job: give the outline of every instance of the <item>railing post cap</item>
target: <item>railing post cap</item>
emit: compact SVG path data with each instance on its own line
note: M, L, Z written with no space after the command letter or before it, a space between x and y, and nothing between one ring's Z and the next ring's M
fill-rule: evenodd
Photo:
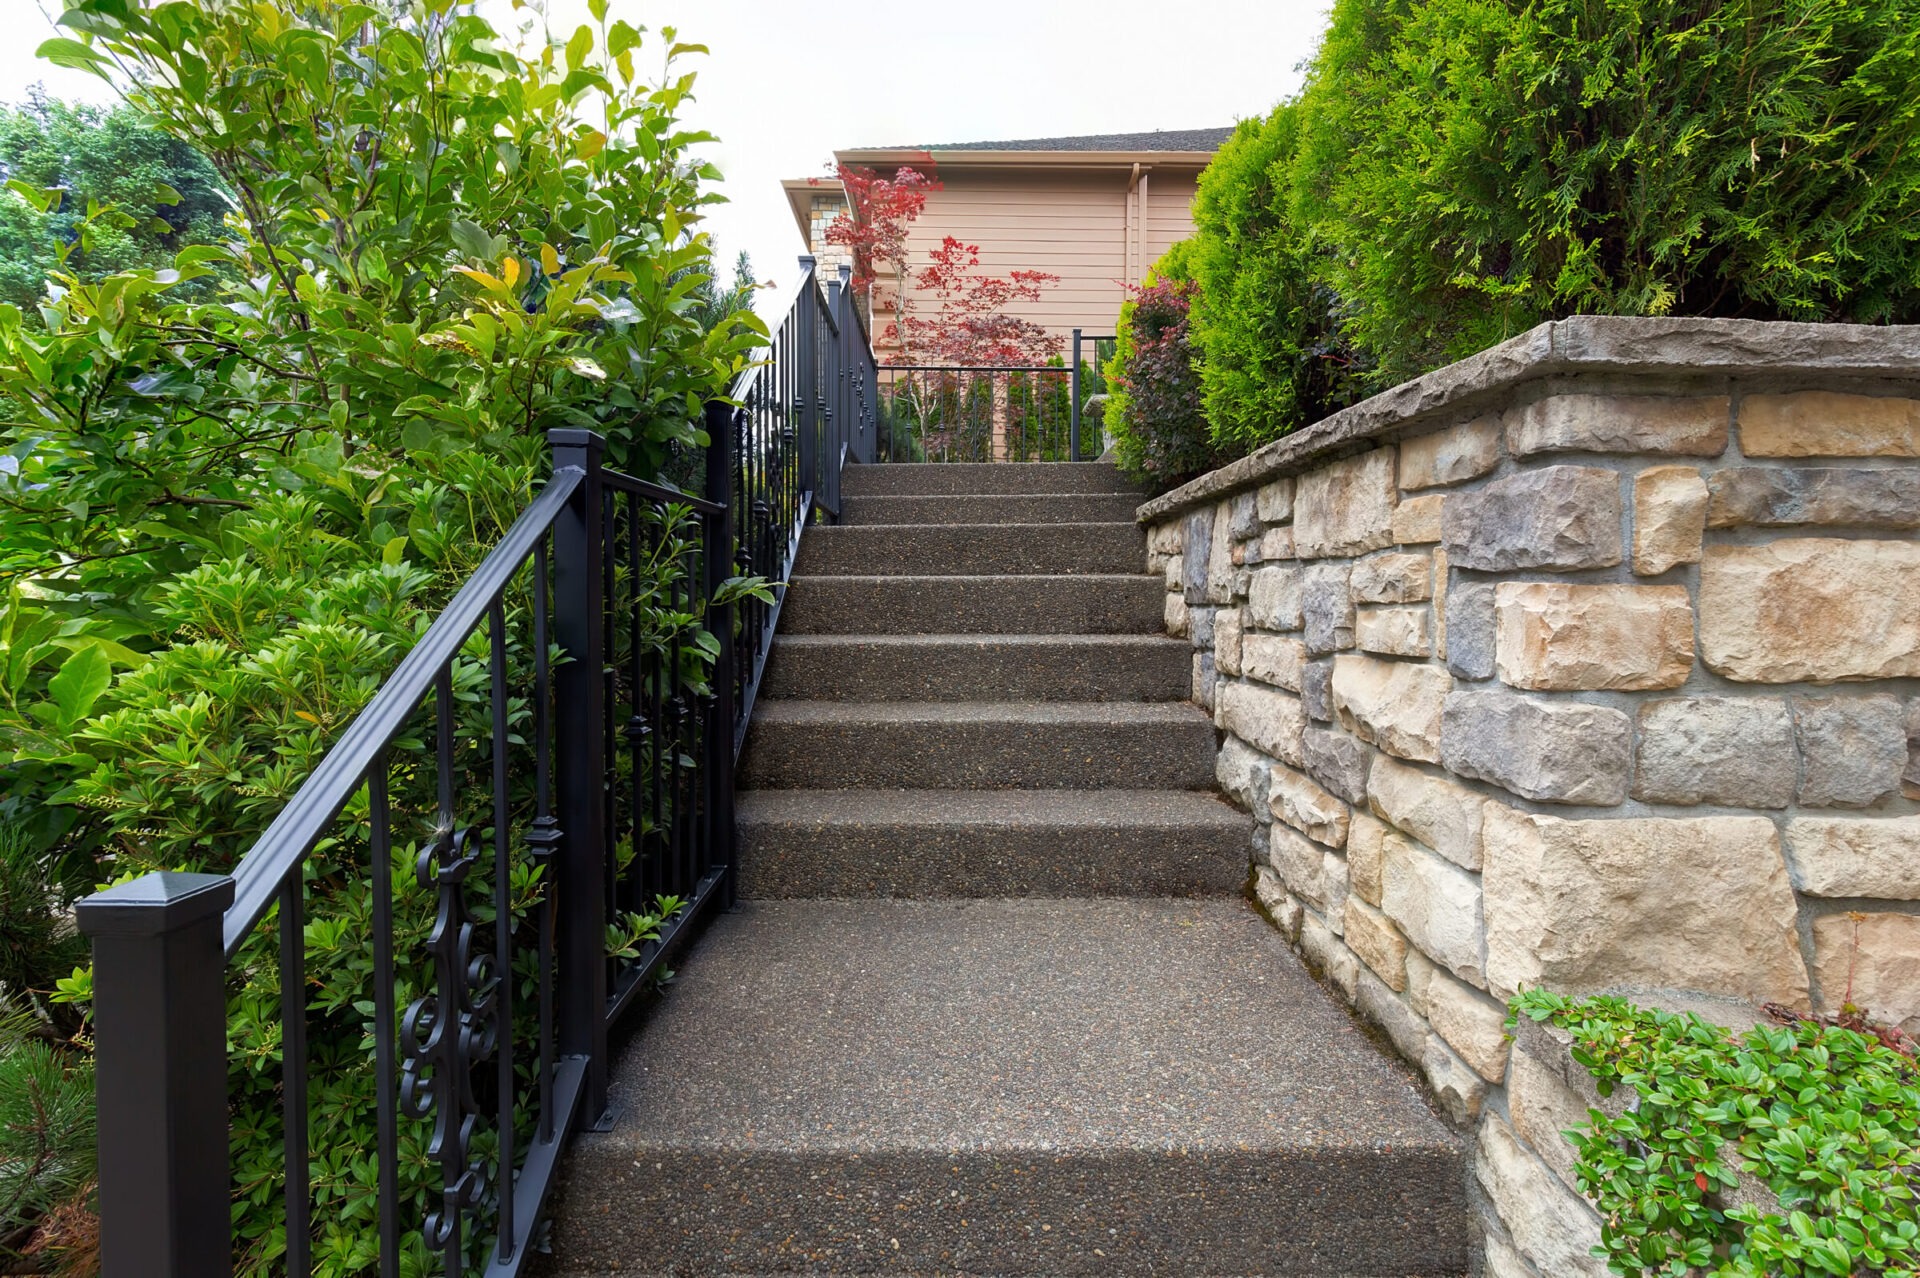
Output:
M850 282L853 273L853 269L850 264L843 263L838 266L837 271L838 277L843 284Z
M235 882L229 875L160 871L103 890L79 901L74 908L79 929L88 936L151 936L179 930L191 924L222 913L235 901Z
M554 449L569 448L580 448L596 452L604 452L607 442L604 436L596 432L580 428L552 428L547 433L548 442Z

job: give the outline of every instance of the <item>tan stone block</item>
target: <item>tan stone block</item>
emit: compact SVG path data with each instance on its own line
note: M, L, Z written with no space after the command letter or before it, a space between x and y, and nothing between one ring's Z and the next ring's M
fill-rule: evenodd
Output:
M1332 984L1350 1001L1355 997L1360 968L1359 960L1315 911L1309 908L1303 911L1299 933L1299 947L1310 965L1319 969Z
M1300 639L1249 631L1243 635L1241 642L1242 663L1247 677L1296 692L1300 691L1307 654L1305 645Z
M1852 818L1797 816L1787 821L1786 838L1796 886L1805 894L1821 897L1860 897L1893 900L1920 900L1920 816Z
M1299 902L1285 891L1284 884L1268 865L1255 865L1254 886L1256 898L1288 941L1297 940L1302 908Z
M1335 656L1331 687L1335 709L1342 724L1361 739L1399 757L1434 762L1439 761L1441 716L1446 697L1452 686L1451 677L1441 668L1405 662L1387 661L1364 655L1342 654Z
M1346 851L1348 859L1351 892L1369 905L1378 907L1381 901L1383 865L1383 842L1390 830L1385 823L1357 809L1351 813Z
M1242 672L1242 653L1243 619L1241 610L1237 608L1222 608L1216 614L1214 620L1214 652L1216 669L1221 675L1236 676Z
M1345 941L1348 946L1388 987L1397 992L1406 988L1405 962L1408 946L1397 928L1379 911L1361 901L1357 895L1349 895L1345 909Z
M1303 571L1297 564L1264 566L1252 574L1248 599L1249 620L1255 625L1271 630L1283 631L1300 630L1303 624Z
M1290 892L1323 913L1327 902L1324 849L1303 836L1284 826L1274 825L1268 830L1268 861Z
M1414 490L1460 483L1488 473L1499 464L1501 433L1498 417L1488 416L1443 430L1406 439L1400 442L1399 482L1403 489Z
M1440 493L1404 499L1394 511L1392 524L1393 540L1397 545L1435 544L1441 540L1444 497Z
M1698 562L1701 557L1709 490L1698 469L1685 466L1654 467L1634 477L1634 524L1632 558L1634 572L1641 575L1658 575L1678 565Z
M1299 697L1253 684L1227 683L1219 688L1217 722L1221 727L1269 755L1295 767L1304 766L1302 735L1307 719Z
M1482 956L1482 892L1480 879L1401 835L1390 832L1383 841L1382 912L1397 925L1410 942L1426 956L1468 982L1482 986L1486 981Z
M1260 547L1262 561L1282 560L1296 558L1293 527L1289 524L1266 529L1261 538Z
M1715 545L1707 548L1700 572L1700 647L1706 666L1727 678L1745 682L1826 681L1920 676L1920 542L1792 537L1754 546Z
M1485 1080L1498 1084L1505 1076L1509 1043L1505 1029L1506 1011L1504 1004L1436 969L1431 976L1426 993L1429 1021L1432 1027L1467 1064Z
M1325 852L1323 859L1323 882L1326 895L1326 916L1329 927L1335 934L1344 936L1344 912L1350 889L1349 870L1344 856L1330 850Z
M1150 553L1178 555L1183 551L1182 524L1177 519L1168 522L1152 525L1148 532L1148 549Z
M1188 606L1182 593L1167 594L1164 609L1164 623L1166 634L1175 637L1187 637L1190 633L1190 618Z
M1562 1133L1589 1125L1588 1104L1568 1087L1555 1070L1519 1046L1514 1046L1507 1084L1508 1110L1515 1131L1569 1189L1579 1189L1575 1172L1576 1150Z
M1909 1034L1920 1038L1920 915L1851 912L1818 917L1814 923L1815 963L1825 1009L1836 1010L1849 1001L1883 1023L1899 1026Z
M1385 756L1376 756L1368 780L1369 805L1381 818L1465 869L1478 870L1482 867L1483 814L1487 799L1454 781Z
M1687 679L1693 664L1693 613L1687 590L1681 586L1579 585L1554 582L1500 582L1496 588L1496 664L1500 676L1508 685L1529 690L1645 690L1677 687Z
M1273 769L1269 789L1269 807L1275 817L1321 844L1336 848L1344 845L1348 836L1349 809L1346 803L1328 792L1309 777L1288 767L1277 765Z
M1180 592L1184 589L1183 576L1183 559L1179 556L1173 556L1168 558L1164 566L1164 577L1166 589L1170 592Z
M1394 482L1394 450L1388 447L1333 462L1298 478L1294 515L1296 551L1302 559L1358 554L1392 544L1392 512L1396 497Z
M1548 1168L1518 1143L1507 1123L1496 1114L1489 1114L1481 1122L1475 1173L1517 1249L1541 1274L1561 1278L1608 1278L1607 1264L1591 1254L1601 1241L1599 1217L1585 1200L1562 1184Z
M1489 802L1484 831L1487 972L1492 992L1506 998L1524 984L1575 993L1631 987L1683 989L1755 1002L1778 1001L1804 1006L1808 987L1797 936L1797 907L1774 824L1764 817L1731 817L1570 820L1529 814Z
M1236 736L1228 735L1224 740L1216 760L1216 779L1222 791L1235 801L1237 805L1264 818L1271 761Z
M1449 560L1444 547L1437 547L1433 553L1434 563L1434 598L1432 602L1434 616L1435 636L1434 656L1444 663L1448 658L1448 616L1447 612Z
M1414 552L1393 552L1370 556L1354 563L1349 579L1349 592L1354 603L1397 604L1417 603L1429 600L1433 593L1433 560L1431 554Z
M1745 396L1738 409L1742 452L1749 457L1920 457L1920 400L1902 397L1882 397L1819 391L1807 391L1782 394Z
M1455 1124L1466 1125L1479 1116L1488 1092L1487 1084L1470 1066L1463 1061L1439 1035L1430 1032L1419 1060L1420 1068L1440 1108Z
M1295 482L1292 476L1286 476L1274 480L1259 488L1257 496L1257 515L1263 523L1282 523L1292 518L1294 500Z
M1427 997L1435 973L1439 970L1434 963L1417 949L1409 947L1406 957L1407 986L1405 996L1409 1007L1424 1020L1430 1009Z
M1432 626L1429 610L1425 606L1362 608L1355 617L1355 646L1364 651L1390 656L1425 657L1431 655L1433 645Z
M1507 417L1506 444L1515 456L1568 451L1716 456L1726 450L1729 436L1730 399L1725 396L1680 397L1589 394L1550 395Z
M1233 556L1231 501L1222 501L1214 510L1205 584L1206 601L1210 603L1222 605L1232 602L1236 563Z
M1483 1230L1481 1236L1484 1253L1484 1278L1540 1278L1535 1272L1504 1237Z

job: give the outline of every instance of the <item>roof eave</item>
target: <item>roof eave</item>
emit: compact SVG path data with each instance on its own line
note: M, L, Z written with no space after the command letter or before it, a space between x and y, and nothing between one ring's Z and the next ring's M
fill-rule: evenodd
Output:
M969 167L1130 168L1134 165L1203 168L1213 159L1214 151L1136 151L926 150L878 148L835 151L837 161L860 166L931 164L935 169Z

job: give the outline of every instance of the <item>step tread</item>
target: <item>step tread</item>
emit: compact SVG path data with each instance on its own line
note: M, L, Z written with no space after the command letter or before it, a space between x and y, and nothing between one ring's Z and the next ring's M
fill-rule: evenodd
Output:
M1206 792L1166 790L1037 790L1033 791L859 790L747 790L736 793L736 814L742 826L769 825L931 827L962 825L973 827L1068 829L1213 828L1240 835L1245 832L1249 818L1223 800Z
M1242 900L844 901L753 902L717 920L613 1077L622 1120L613 1133L582 1144L739 1152L911 1152L1244 1154L1251 1151L1458 1151L1460 1142L1428 1107L1410 1070L1359 1033L1349 1014L1303 971L1278 934Z
M951 647L971 649L1002 648L1087 648L1099 650L1127 650L1192 649L1187 640L1151 634L941 633L909 634L781 634L777 644L794 649L870 646L910 648L931 647Z
M1134 495L1144 502L1146 495L1111 463L1091 462L1018 463L970 462L886 462L846 467L841 476L842 492L848 496L991 496L1054 492Z
M983 724L1032 724L1089 726L1211 723L1209 716L1191 702L1055 702L1031 701L861 702L790 699L764 702L755 706L755 722L788 725L865 723L966 725Z

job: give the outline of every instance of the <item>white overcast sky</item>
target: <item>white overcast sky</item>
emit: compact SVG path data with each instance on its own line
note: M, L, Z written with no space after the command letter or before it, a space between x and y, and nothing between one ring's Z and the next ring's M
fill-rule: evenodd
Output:
M685 112L690 123L721 137L710 153L725 174L728 199L708 220L724 262L747 248L761 280L790 281L802 244L778 180L822 173L835 149L1216 126L1264 111L1299 87L1300 65L1317 47L1329 6L1319 0L890 0L611 0L610 14L653 29L673 24L681 40L707 44L713 56L687 61L699 73L697 100ZM0 42L0 100L18 100L36 79L57 97L108 97L92 78L38 62L32 52L52 31L45 14L58 11L58 0L0 0L6 38ZM585 15L587 0L549 0L551 25L564 37ZM481 0L481 9L503 27L516 22L508 0Z

